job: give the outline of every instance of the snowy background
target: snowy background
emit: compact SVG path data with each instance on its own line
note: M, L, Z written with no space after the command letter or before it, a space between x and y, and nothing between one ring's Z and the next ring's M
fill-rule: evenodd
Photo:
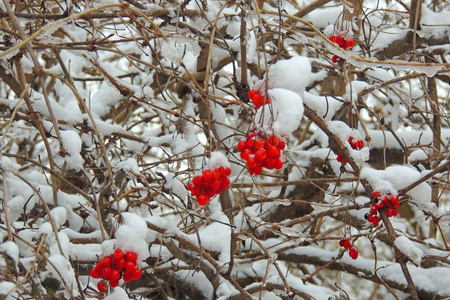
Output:
M0 2L0 107L1 111L0 194L0 299L391 299L445 299L450 297L449 131L449 4L437 1L423 1L423 6L413 7L409 1L364 1L362 8L357 1L283 1L278 7L276 1L81 1L20 1ZM284 166L252 177L236 146L251 131L278 136L286 145L280 156ZM90 271L99 260L114 253L115 249L137 252L141 278L100 293ZM221 166L231 167L230 187L201 207L187 189L194 176ZM398 216L388 218L383 209L378 227L367 221L373 191L399 196ZM253 88L271 101L256 110L246 93ZM338 33L354 41L354 47L344 50L327 38ZM359 254L355 261L338 242L349 238ZM352 147L351 140L362 141L363 147Z

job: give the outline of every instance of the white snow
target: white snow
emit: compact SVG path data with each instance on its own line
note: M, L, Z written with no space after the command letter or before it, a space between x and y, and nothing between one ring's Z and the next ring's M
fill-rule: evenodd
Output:
M16 284L12 282L7 281L4 281L0 282L0 295L2 295L6 296L5 300L11 300L17 298L12 295L13 293L16 289Z
M188 197L188 191L184 185L180 180L176 178L174 173L169 173L165 175L165 182L164 186L167 190L168 189L182 200L186 200Z
M421 266L420 265L421 260L424 255L424 253L411 241L405 236L398 236L395 240L395 246L405 255L417 266Z
M115 287L117 288L114 288L113 292L105 297L104 300L128 300L131 298L129 298L127 293L124 289L120 287Z
M64 287L64 294L66 298L70 298L71 296L75 296L75 297L79 295L78 287L76 281L74 269L70 263L64 256L60 255L52 255L47 258L49 262L47 265L48 270L53 273L53 278L60 278Z
M290 136L292 132L298 128L303 115L304 110L302 98L298 94L286 89L279 88L269 89L268 94L271 100L271 104L265 105L258 109L254 119L259 122L257 126L269 134L274 134L282 138L286 138Z
M136 252L138 256L138 263L143 261L149 256L148 243L150 242L148 239L148 229L145 221L139 216L133 213L125 212L124 211L121 215L124 224L120 224L115 234L115 238L113 242L115 249L120 249L125 252L132 251ZM108 252L104 252L104 255L111 255L114 250L110 248Z
M0 245L0 253L3 253L10 257L12 259L13 259L16 266L19 261L19 249L16 243L12 241L7 241L1 244Z
M434 12L430 9L429 9L425 3L423 3L421 9L421 14L420 25L424 35L427 36L432 36L436 38L440 38L449 37L450 33L448 29L448 21L450 18L450 11L441 11L438 13Z
M297 56L290 59L277 61L276 63L270 66L263 80L256 83L253 89L260 90L263 95L265 91L272 89L278 88L292 91L301 95L310 81L311 71L311 66L309 60L304 57Z
M217 151L213 151L212 153L211 151L210 157L206 165L206 168L211 170L222 167L226 168L230 168L230 164L226 156L221 152Z
M67 220L67 212L65 208L61 207L54 207L50 212L51 217L52 217L55 224L57 228L60 228Z
M140 172L136 159L132 158L127 158L126 160L118 162L115 166L116 169L122 170L128 173L130 172L135 174L139 174Z

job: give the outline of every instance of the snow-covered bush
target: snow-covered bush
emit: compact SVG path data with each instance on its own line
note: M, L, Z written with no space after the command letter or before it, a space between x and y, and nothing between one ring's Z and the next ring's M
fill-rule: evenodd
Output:
M0 1L0 103L1 113L0 299L407 299L442 299L450 297L449 148L448 96L450 92L448 6L445 1L224 1L212 0L192 1L104 0L90 1L15 1Z

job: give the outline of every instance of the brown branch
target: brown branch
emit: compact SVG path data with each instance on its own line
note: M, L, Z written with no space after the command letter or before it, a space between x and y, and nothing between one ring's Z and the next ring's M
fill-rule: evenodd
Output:
M431 178L435 175L437 174L448 170L450 166L450 161L448 158L443 162L436 168L419 179L412 183L406 187L398 191L399 196L405 195L407 192L416 187L420 184Z
M377 283L382 284L382 280L392 288L408 293L410 292L407 285L399 283L398 281L387 278L379 278L371 269L362 267L362 265L349 263L344 260L340 260L333 263L328 266L329 270L334 270L346 272L354 275L360 278ZM320 266L330 263L329 261L319 256L313 256L305 254L282 253L278 253L278 258L287 262L298 264L310 264ZM420 299L442 299L449 295L442 295L434 291L430 291L421 289L417 289L417 294Z
M211 255L189 240L181 236L172 233L169 237L176 240L183 246L190 250L198 253L202 257L206 259L214 268L216 273L221 276L228 281L238 290L245 296L245 299L252 299L252 296L247 292L227 273L223 269ZM166 229L157 226L147 221L147 225L150 230L153 230L162 234L166 234Z
M300 18L304 17L305 16L311 12L318 8L319 8L332 1L330 0L316 0L315 2L311 3L294 14L295 17Z

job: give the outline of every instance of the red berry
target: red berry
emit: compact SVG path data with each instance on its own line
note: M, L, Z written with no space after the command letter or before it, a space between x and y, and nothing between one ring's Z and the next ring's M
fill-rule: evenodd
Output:
M130 282L132 279L132 274L127 272L123 274L123 280L126 282Z
M195 176L192 181L193 184L197 186L202 186L203 184L203 177L199 175L197 176Z
M264 167L265 167L270 170L274 168L276 164L276 159L270 157L266 157L266 159L264 161Z
M193 196L199 196L202 192L202 188L200 187L195 187L194 191L192 193Z
M227 176L231 175L231 168L225 168L225 175Z
M248 98L252 99L257 93L257 91L252 89L252 91L251 89L248 93Z
M252 176L256 176L260 174L261 174L262 170L262 168L263 167L259 166L254 168L249 168L249 171Z
M280 142L280 139L276 136L275 135L273 136L269 139L271 144L275 146L278 146Z
M266 156L266 151L264 149L260 149L256 151L255 156L256 159L262 161L260 160L264 160Z
M364 142L361 140L359 140L358 143L358 148L361 149L364 147Z
M337 157L337 161L341 163L342 163L343 159L343 157L341 153L339 153L339 155Z
M123 251L120 249L116 249L113 255L114 261L118 261L122 259L124 256Z
M332 58L332 62L335 63L339 60L340 57L336 55L335 54Z
M133 280L137 280L140 279L141 275L142 275L142 271L140 269L136 268L136 270L135 268L132 274L132 278Z
M119 271L116 269L115 269L111 271L111 279L113 280L117 280L119 279L121 275Z
M277 147L279 148L277 149L283 150L285 147L285 142L280 140L280 141Z
M344 37L340 34L339 34L336 39L336 41L340 47L343 47L344 43Z
M254 144L256 150L257 149L263 149L265 146L265 141L262 139L257 139Z
M111 280L110 282L110 286L113 287L113 288L118 286L119 284L119 280Z
M116 268L120 270L124 269L126 261L124 258L121 259L115 262L115 264Z
M388 217L392 217L393 215L393 209L387 209L387 215Z
M247 148L249 149L253 149L254 151L255 143L256 143L256 139L253 137L251 138L247 141Z
M240 152L246 151L244 150L247 148L246 141L242 140L238 142L237 146L237 150Z
M248 160L249 156L254 153L249 149L246 149L245 151L241 153L241 158L245 159L243 160Z
M356 260L358 256L358 251L354 248L353 248L349 250L349 255L352 259Z
M213 179L217 180L220 179L221 175L221 173L219 169L214 169L213 172Z
M211 187L214 191L218 190L220 188L221 184L222 183L218 180L213 180Z
M197 200L200 205L206 205L209 201L210 200L209 197L204 194L202 194L198 196L197 199Z
M344 248L349 249L353 247L353 246L350 241L350 239L346 239L343 244L344 244Z
M208 169L204 171L202 175L203 175L203 179L207 181L210 181L213 177L213 172L210 170Z
M344 45L344 49L352 48L354 46L354 42L351 38L350 40L345 41Z
M93 268L90 272L90 276L96 279L97 279L101 277L101 269L94 267L96 268Z
M255 94L253 98L252 97L252 101L256 108L259 108L261 100L262 100L262 96L259 94Z
M221 167L217 169L219 171L220 177L224 176L225 172L225 168L222 166Z
M254 155L250 155L247 160L247 164L249 168L253 168L257 166L256 159L255 161L255 157Z
M380 192L376 191L375 190L372 194L372 198L376 198L380 196Z
M378 211L378 207L377 204L372 204L371 207L371 213L376 213Z
M127 261L125 264L125 267L126 271L131 272L136 266L136 264L135 263L131 261Z
M226 189L230 184L230 181L228 177L225 177L222 183L221 184L221 189L222 191Z
M208 200L214 196L215 196L215 192L211 189L207 189L205 192L205 194L208 198Z
M102 261L102 262L104 266L111 266L112 262L112 258L109 256L105 257L104 257Z
M112 270L111 267L104 267L101 272L102 274L103 279L108 280L106 279L110 278Z
M339 242L339 246L342 247L344 247L344 241L342 238Z
M100 281L97 285L98 290L103 293L104 292L105 292L107 288L107 284L103 281Z
M280 150L275 146L272 145L267 148L267 154L268 154L273 157L278 158L280 155Z
M283 162L279 159L277 159L274 167L279 170L283 168Z
M398 195L394 196L391 196L389 200L393 203L398 202L399 197L398 196Z
M379 220L378 216L374 216L372 220L372 223L375 225L373 226L378 226L379 222Z
M125 259L128 261L134 262L135 263L137 259L137 255L136 253L132 251L128 251L125 255Z
M329 40L334 43L335 41L336 43L336 37L337 36L333 35L329 37Z

